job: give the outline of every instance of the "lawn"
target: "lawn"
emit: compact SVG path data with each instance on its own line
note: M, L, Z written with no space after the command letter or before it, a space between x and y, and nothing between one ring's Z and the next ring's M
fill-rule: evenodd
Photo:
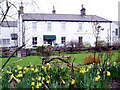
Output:
M41 59L39 56L28 56L26 57L15 57L11 58L9 62L7 63L6 67L9 66L18 66L16 65L24 66L28 66L32 64L35 65L40 65L42 60ZM73 59L72 62L74 59L75 58L74 64L75 63L81 64L80 63L82 64L85 57L89 55L92 55L93 57L94 54L90 52L80 52L76 54L65 54L63 55L68 55L73 57L75 57L71 59ZM113 51L112 50L113 54L111 61L112 62L117 59L118 55L118 52L117 51ZM0 58L1 63L0 66L1 68L2 64L4 64L8 58ZM102 59L104 60L105 58L105 52L104 55ZM98 54L97 52L96 57Z

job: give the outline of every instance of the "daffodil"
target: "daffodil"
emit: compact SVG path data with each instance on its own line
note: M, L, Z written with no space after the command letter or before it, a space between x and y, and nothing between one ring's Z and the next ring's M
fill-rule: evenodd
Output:
M19 79L17 79L18 83L20 83L22 81Z
M108 70L107 72L107 76L110 76L111 74Z
M32 78L32 82L33 81L36 79Z
M42 84L40 83L37 84L40 86L42 86Z
M65 84L65 82L62 78L62 83Z
M98 81L100 78L99 74L95 79L95 81Z
M37 79L36 80L40 81L41 79L41 77L39 76L35 78Z
M20 74L23 72L21 71L17 72Z
M34 86L35 84L35 82L33 82L32 81L31 86Z
M36 73L40 71L36 68L34 71L34 73Z
M24 66L24 70L27 71L30 69L26 67L25 68Z
M42 77L42 81L46 80L44 79L46 78Z
M12 72L7 70L7 74L11 74Z
M34 71L34 68L31 68L31 71Z
M99 73L101 72L97 71L97 75L101 74Z
M35 87L38 88L39 88L39 84L38 81Z
M19 65L18 70L22 70L22 66L21 68Z
M13 70L16 72L17 72L17 70Z
M49 84L51 82L48 80L45 82Z
M81 68L80 71L80 73L84 74L86 72L85 68Z
M75 80L73 78L71 81L72 86L74 83L75 85Z
M34 90L34 87L32 85L32 90Z
M24 74L19 74L15 77L19 77L19 78L24 76L22 75Z
M44 71L45 73L46 71L46 67L44 66L42 66L42 68Z
M51 67L49 63L46 64L46 65L49 70Z

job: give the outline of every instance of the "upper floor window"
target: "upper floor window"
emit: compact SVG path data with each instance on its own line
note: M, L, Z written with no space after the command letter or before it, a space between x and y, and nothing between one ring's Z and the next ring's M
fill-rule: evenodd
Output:
M49 23L47 23L47 30L50 31L51 31L52 27L52 25L49 21Z
M33 37L32 40L32 44L35 45L37 44L37 37Z
M82 30L82 23L78 23L78 28L77 32L83 31Z
M63 31L65 31L66 27L66 23L61 23L62 32Z
M33 22L32 23L32 27L33 31L37 30L37 22L35 21Z
M61 37L61 43L65 44L66 40L66 37Z

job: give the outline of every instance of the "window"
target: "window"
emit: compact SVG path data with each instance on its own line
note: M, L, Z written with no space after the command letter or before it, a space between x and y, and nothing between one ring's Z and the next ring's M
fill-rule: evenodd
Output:
M18 39L18 35L16 33L12 33L11 36L12 41L13 40L17 40Z
M83 37L78 37L78 42L81 43L83 42Z
M37 22L35 21L31 23L33 24L32 25L33 31L37 30Z
M1 42L1 44L6 45L10 44L10 39L2 39Z
M35 45L37 44L37 37L33 37L32 40L32 44Z
M51 24L50 22L48 23L47 24L47 30L50 31L51 31L51 27L52 29Z
M66 37L61 37L61 43L65 44L66 40Z
M66 23L61 23L62 32L63 31L65 31L66 27Z
M82 30L82 23L78 23L78 28L77 32L83 31Z

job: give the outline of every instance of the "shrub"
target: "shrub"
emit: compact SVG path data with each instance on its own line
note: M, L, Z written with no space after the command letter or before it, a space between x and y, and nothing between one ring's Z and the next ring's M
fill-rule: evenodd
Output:
M100 59L91 55L90 55L84 58L84 64L88 64L86 65L96 63L100 63Z

